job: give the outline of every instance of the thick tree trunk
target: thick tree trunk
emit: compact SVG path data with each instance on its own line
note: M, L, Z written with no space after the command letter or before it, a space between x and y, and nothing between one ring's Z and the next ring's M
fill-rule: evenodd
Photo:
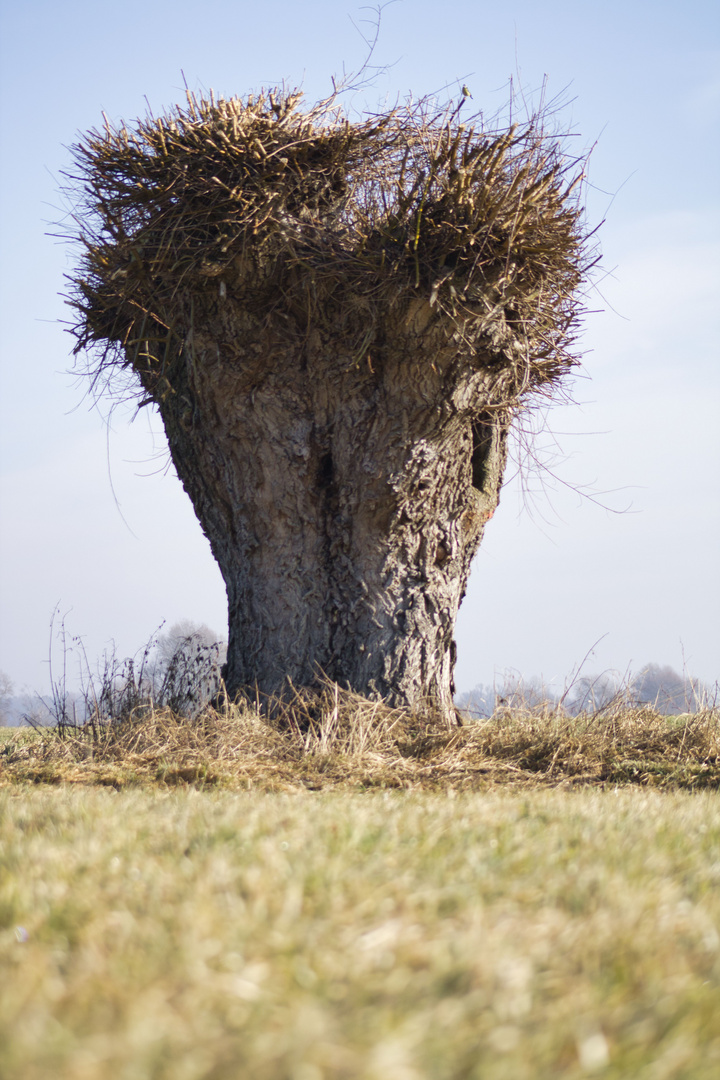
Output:
M473 367L457 360L457 346L433 328L431 308L419 302L400 319L394 338L374 343L361 357L339 356L332 342L311 331L302 347L270 330L236 325L230 303L220 301L216 321L187 340L171 389L163 399L152 385L166 428L174 464L210 542L226 583L229 607L228 690L279 694L289 686L311 686L321 673L356 692L415 707L430 704L447 716L453 713L454 623L484 526L497 505L506 455L507 412L492 407L492 368L483 357Z

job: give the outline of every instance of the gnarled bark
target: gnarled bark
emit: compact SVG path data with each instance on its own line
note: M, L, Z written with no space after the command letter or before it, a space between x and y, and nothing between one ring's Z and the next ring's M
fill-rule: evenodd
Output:
M506 453L507 413L490 407L488 367L457 364L456 349L439 334L432 365L427 364L428 330L421 341L411 328L366 354L360 363L338 357L333 344L312 333L303 349L263 333L228 339L234 322L230 313L184 346L184 378L160 404L175 466L208 538L226 583L229 608L229 641L226 682L230 693L255 687L263 694L281 693L289 685L311 685L320 673L362 694L381 695L392 703L416 706L430 703L444 714L452 713L455 619L465 591L471 561L498 501ZM405 359L415 345L420 360Z

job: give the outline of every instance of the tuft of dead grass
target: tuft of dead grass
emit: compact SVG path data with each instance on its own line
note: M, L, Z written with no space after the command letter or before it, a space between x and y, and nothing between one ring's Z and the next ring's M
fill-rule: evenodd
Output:
M487 720L465 720L460 727L441 726L434 715L417 713L369 700L328 682L316 690L297 690L291 699L260 704L245 700L203 710L195 719L182 718L167 708L142 707L120 721L13 734L0 749L0 783L79 783L122 787L133 784L213 786L269 790L402 788L474 790L501 784L530 787L612 783L693 789L720 787L720 711L717 707L676 717L664 717L648 706L633 707L621 702L600 711L569 718L556 709L499 710Z

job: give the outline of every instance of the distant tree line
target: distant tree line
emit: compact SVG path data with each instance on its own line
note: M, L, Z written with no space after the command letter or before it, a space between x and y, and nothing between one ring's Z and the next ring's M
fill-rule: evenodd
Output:
M717 702L717 685L713 688L693 677L681 675L668 665L649 663L636 674L625 678L610 672L594 675L578 676L561 692L548 687L540 678L525 679L516 675L505 675L493 686L481 684L457 697L456 704L461 711L477 718L490 717L498 710L519 708L534 709L542 707L561 710L570 715L600 711L619 701L631 705L649 705L662 715L693 713Z

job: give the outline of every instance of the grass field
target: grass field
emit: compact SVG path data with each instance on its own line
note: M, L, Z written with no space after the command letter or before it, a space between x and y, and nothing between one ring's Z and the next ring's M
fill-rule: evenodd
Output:
M3 1079L260 1080L508 1080L585 1077L706 1080L720 1075L720 813L711 759L677 772L695 738L685 721L645 739L645 771L635 732L626 784L602 779L588 742L584 772L570 754L583 729L554 727L556 743L536 754L518 726L516 757L499 752L511 741L495 731L496 760L483 742L484 773L478 757L479 729L397 742L408 756L402 770L369 734L352 749L335 728L295 734L305 747L304 760L277 733L273 760L236 752L235 778L217 744L213 756L183 735L175 749L147 723L121 761L109 734L65 740L15 735L3 746L0 797L0 1075ZM535 750L552 731L535 718ZM625 760L616 723L614 768ZM423 771L436 759L436 779Z

